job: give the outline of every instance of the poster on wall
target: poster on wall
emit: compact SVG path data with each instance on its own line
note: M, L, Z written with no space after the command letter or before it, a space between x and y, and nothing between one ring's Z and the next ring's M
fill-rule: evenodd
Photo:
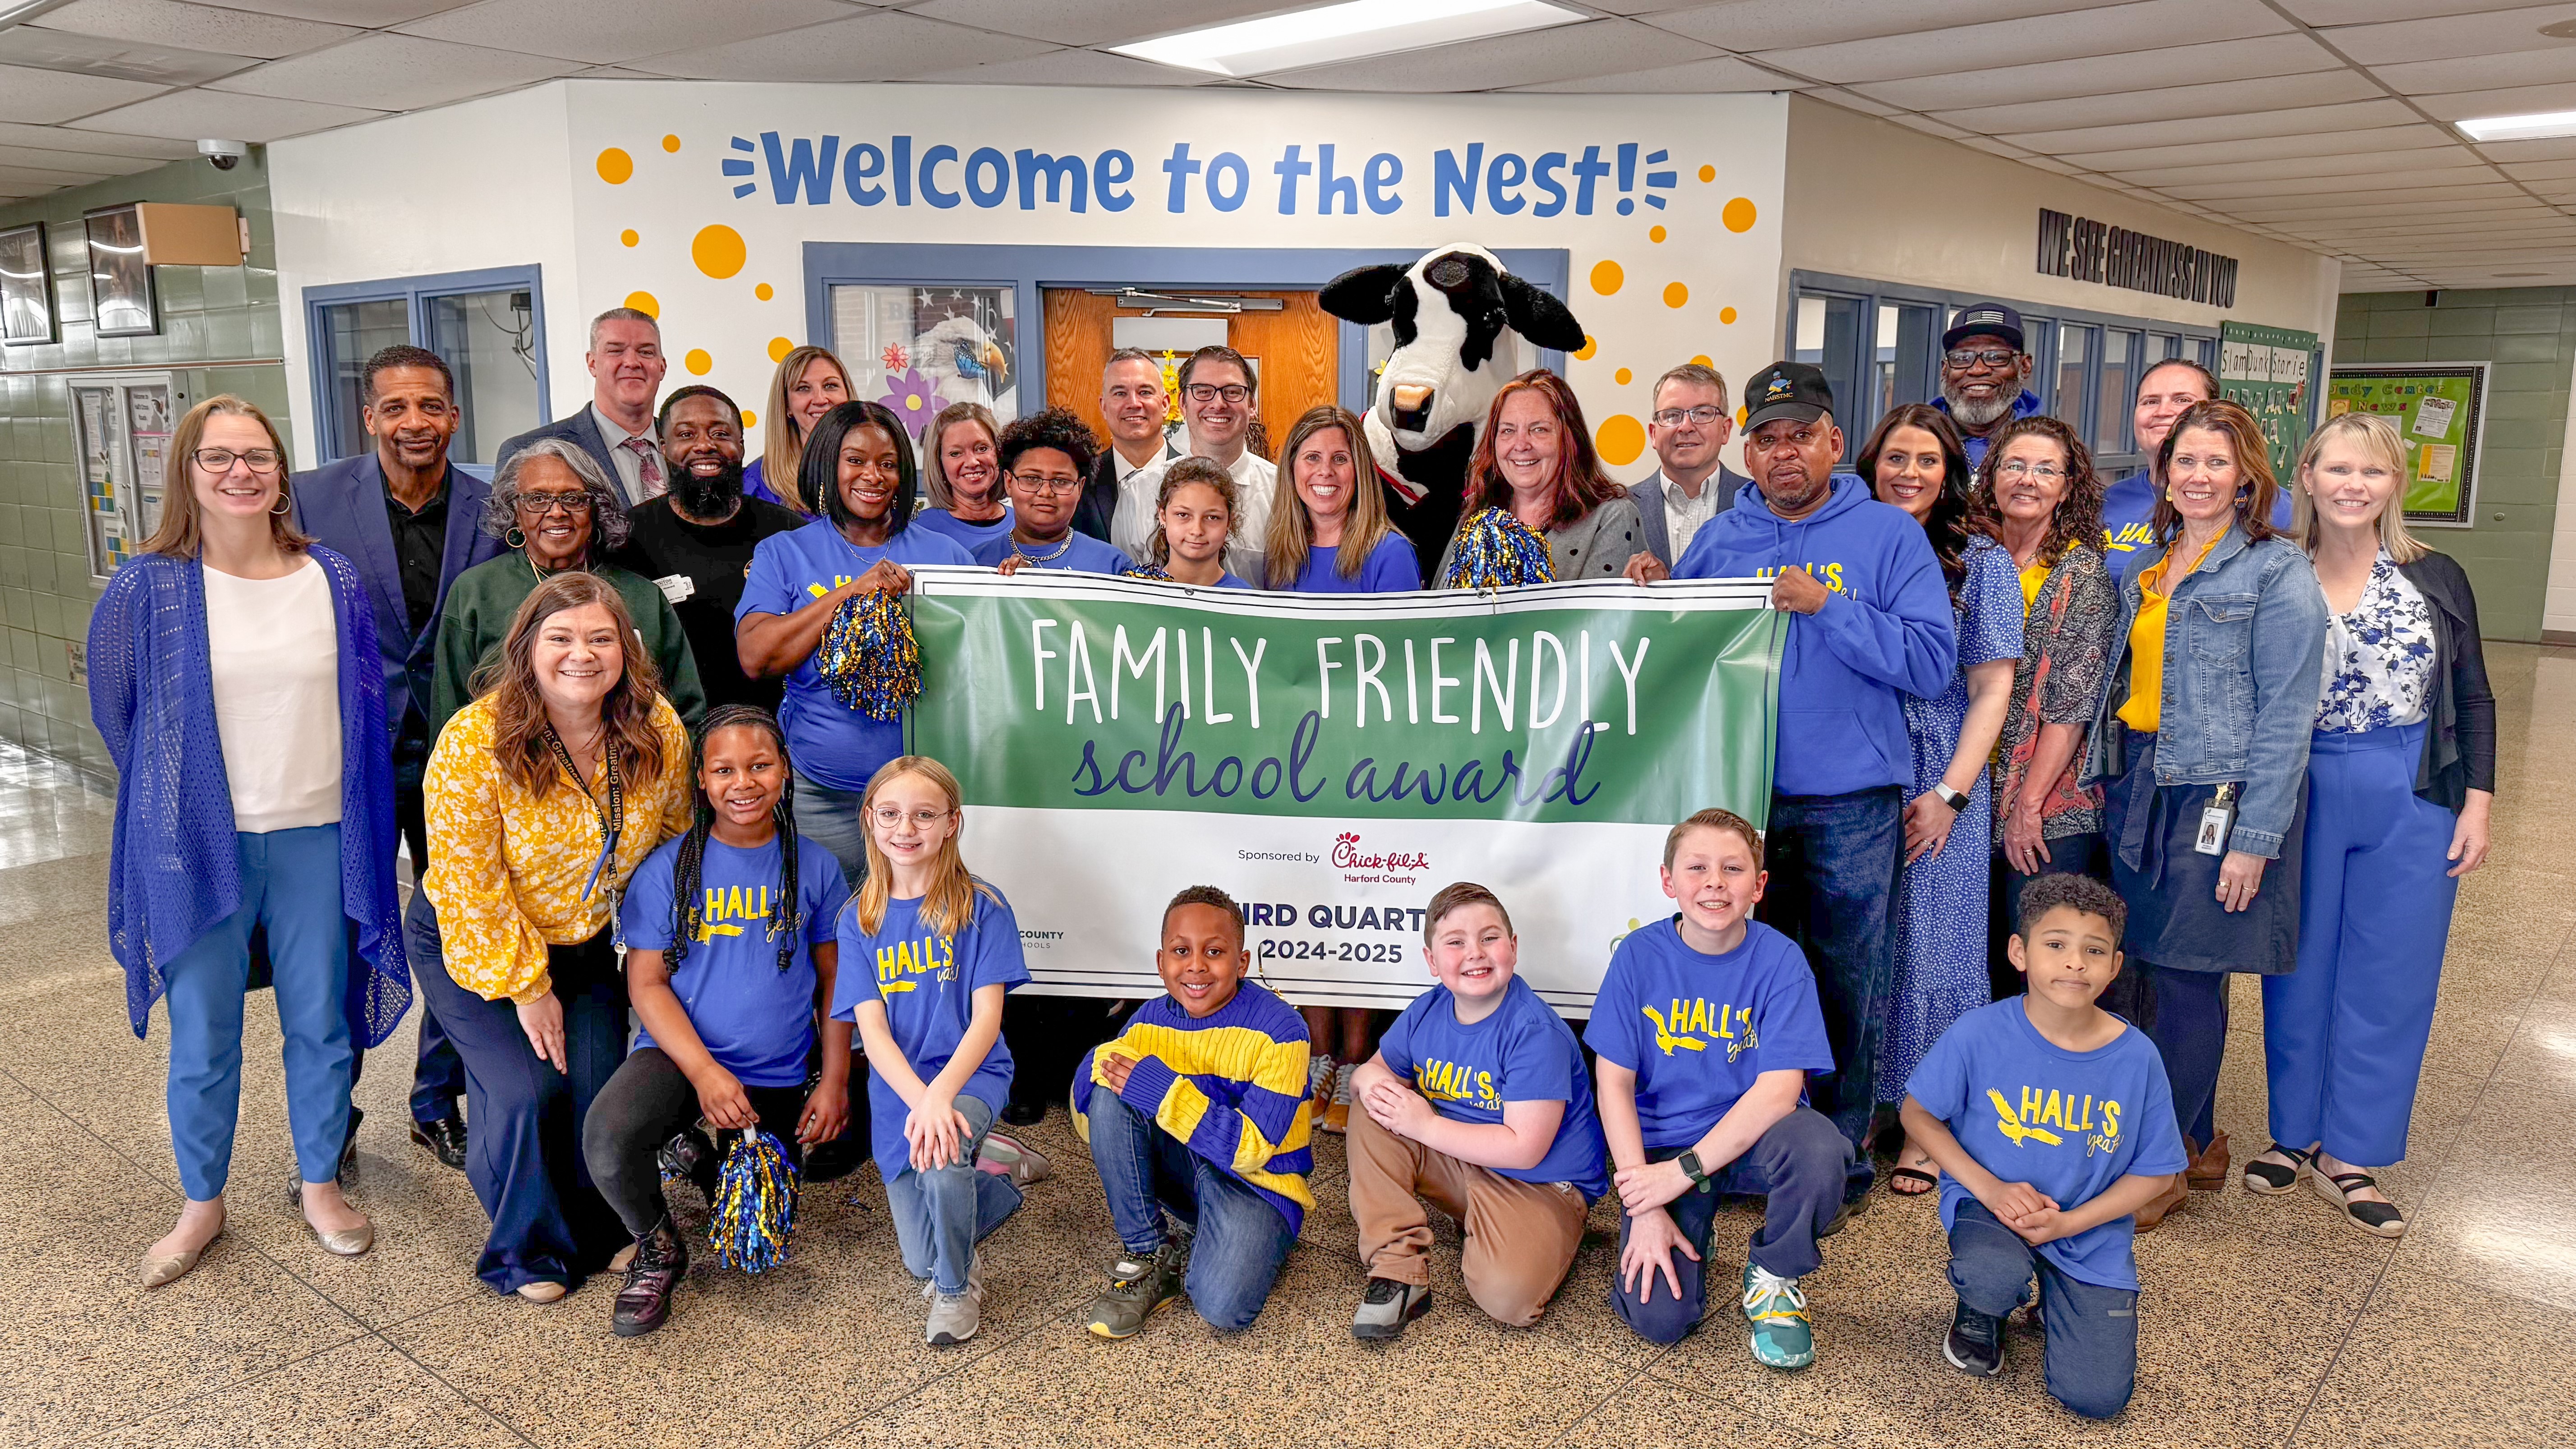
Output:
M907 423L916 442L941 410L958 403L981 404L1005 423L1018 416L1015 295L1011 288L884 285L836 285L831 289L832 349L849 372L853 398L882 404Z
M2319 338L2315 333L2226 321L2220 327L2220 395L2243 406L2255 416L2269 444L2270 462L2276 477L2285 480L2309 434L2311 370Z
M2403 496L2404 516L2409 524L2438 527L2471 527L2476 500L2476 476L2489 362L2338 365L2331 369L2326 396L2327 417L2358 411L2384 414L2395 422L2406 452L2406 474Z
M84 213L94 304L95 336L103 337L150 335L158 332L157 304L151 268L146 260L141 221L134 203Z
M54 301L43 224L39 222L0 231L0 339L13 346L50 343L56 340Z

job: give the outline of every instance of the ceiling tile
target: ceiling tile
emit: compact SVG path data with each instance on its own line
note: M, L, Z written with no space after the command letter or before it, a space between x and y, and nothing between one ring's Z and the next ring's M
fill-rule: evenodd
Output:
M0 122L0 145L58 149L78 154L147 159L157 164L159 160L182 159L195 154L192 142L61 129L56 127Z
M2385 93L2366 77L2344 68L2253 80L2229 80L2138 89L2127 83L2095 93L2018 103L1981 104L1973 97L1952 97L1931 108L1949 122L1985 134L2014 134L2038 130L2088 128L2244 113L2275 107L2287 109L2385 98Z
M2369 66L2481 56L2497 56L2576 45L2576 41L2562 40L2540 34L2541 27L2576 18L2576 4L2557 4L2463 15L2421 16L2384 23L2338 27L2327 37L2335 47L2358 63Z
M998 33L1078 46L1109 45L1211 26L1244 17L1281 11L1283 0L1088 0L1082 4L1033 3L1029 0L926 0L902 6L908 13Z
M1634 94L1697 94L1800 89L1807 84L1739 58L1720 56L1671 66L1542 83L1516 88L1528 92Z
M923 74L912 79L927 83L1093 86L1195 87L1210 83L1214 79L1206 74L1097 50L1067 48L1036 55Z
M42 147L0 143L0 165L23 169L78 173L90 176L130 174L155 168L165 163L163 158L60 149L61 144L86 134L60 131L46 131L50 143Z
M0 28L0 63L74 74L87 74L163 86L196 84L237 72L256 63L251 58L123 40L114 40L21 24Z
M2533 140L2479 143L2476 148L2491 159L2500 162L2576 159L2576 137Z
M400 33L454 43L595 63L621 62L703 44L711 30L706 0L484 0L399 26ZM738 41L852 16L852 7L837 0L724 0L721 33Z
M1020 59L1050 52L1047 42L999 36L901 12L873 12L797 31L636 59L629 68L673 77L777 82L905 79L992 62Z
M2325 179L2343 185L2358 177L2368 181L2404 172L2442 174L2482 181L2500 180L2495 170L2461 147L2382 152L2364 151L2355 153L2168 168L2104 168L2135 184L2164 188L2187 188L2206 185L2269 184L2298 179Z
M2285 159L2306 156L2459 146L2457 138L2432 125L2406 126L2247 139L2240 142L2215 142L2097 152L2063 152L2069 159L2093 169L2125 171Z
M522 87L578 68L559 60L378 32L320 51L270 63L225 79L211 88L227 92L384 110L415 109Z
M0 151L0 191L7 191L40 194L103 179L111 173L98 171L70 172L44 167L27 167L16 165L5 151Z
M165 86L101 76L82 75L0 64L0 120L38 124L58 122L161 93Z
M2372 73L2398 91L2413 96L2576 82L2576 43L2559 43L2557 47L2526 52L2375 66Z
M1606 19L1263 76L1264 80L1290 88L1390 92L1457 92L1505 89L1661 67L1718 55L1713 48L1625 19Z
M2487 188L2420 188L2345 198L2301 198L2257 204L2241 203L2223 207L2231 214L2257 221L2288 221L2303 218L2323 219L2385 215L2400 203L2440 203L2447 211L2455 209L2466 213L2478 204L2520 196L2514 188L2500 184ZM2502 211L2503 216L2527 214L2517 208Z
M2307 23L2320 27L2370 24L2441 15L2462 15L2529 7L2533 0L2279 0L2280 7Z
M2529 182L2560 180L2576 180L2576 159L2551 161L2517 162L2503 164L2501 170L2518 180Z
M1733 0L1666 11L1651 18L1659 27L1737 52L1821 46L1908 33L1925 28L1927 9L1919 0L1838 0L1828 5L1806 0ZM1938 24L1959 26L2043 16L2117 3L2121 0L1944 0L1937 10Z
M2416 98L2422 109L2436 118L2451 121L2468 118L2576 108L2576 83L2552 84L2434 94Z
M204 137L224 137L262 143L380 117L383 111L300 100L218 93L204 90L183 90L80 119L74 129L121 132L183 140Z
M2365 173L2319 174L2261 180L2210 182L2135 182L2179 199L2221 204L2261 198L2327 195L2383 195L2394 189L2415 187L2448 187L2467 184L2505 185L2490 168L2475 166L2469 169L2439 168L2412 170L2372 169Z
M1969 135L1970 133L1928 116L1910 112L1901 112L1885 118L1893 123L1946 139L1958 139Z
M264 59L277 58L320 47L356 33L350 26L259 14L174 0L76 0L71 4L43 13L31 23L37 27L106 38Z
M2074 98L2145 88L2180 87L2329 70L2350 74L2340 63L2303 35L2276 35L2236 41L2202 43L2087 58L1858 84L1855 88L1885 101L1919 110Z
M1840 87L1819 87L1806 93L1817 99L1848 109L1875 116L1889 116L1901 113L1904 108L1891 105Z
M2289 32L2293 27L2265 8L2235 0L2139 0L2131 4L1962 25L1940 10L1943 29L1919 25L1904 33L1826 45L1762 51L1759 57L1797 73L1846 84L2083 60L2112 54L2169 48L2179 36L2224 43Z
M2241 141L2249 138L2303 134L2412 123L2418 114L2397 99L2384 99L2343 104L2113 125L2006 133L2004 139L2025 147L2052 154L2141 149L2158 146ZM1942 118L1959 125L1961 113L1935 111Z
M386 27L466 4L472 0L223 0L223 8L337 23L368 28Z

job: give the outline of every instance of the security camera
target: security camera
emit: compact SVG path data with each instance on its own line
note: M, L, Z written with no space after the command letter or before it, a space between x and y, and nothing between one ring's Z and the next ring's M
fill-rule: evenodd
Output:
M223 171L231 171L247 153L247 143L238 140L216 139L201 139L196 143L199 154L207 158L216 169Z

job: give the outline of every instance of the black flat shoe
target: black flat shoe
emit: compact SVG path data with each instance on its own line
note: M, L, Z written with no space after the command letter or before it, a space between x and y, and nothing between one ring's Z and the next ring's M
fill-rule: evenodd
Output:
M434 1121L424 1122L415 1120L410 1127L410 1138L413 1143L432 1152L441 1163L452 1169L463 1171L467 1153L468 1139L467 1128L461 1117L452 1114Z

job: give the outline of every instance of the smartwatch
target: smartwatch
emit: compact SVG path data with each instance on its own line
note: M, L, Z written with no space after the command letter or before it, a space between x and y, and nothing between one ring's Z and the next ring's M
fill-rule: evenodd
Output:
M1693 1183L1696 1191L1705 1194L1712 1190L1712 1180L1703 1168L1695 1150L1684 1150L1675 1160Z
M1936 781L1929 791L1955 812L1963 812L1969 801L1969 796L1948 786L1946 782Z

